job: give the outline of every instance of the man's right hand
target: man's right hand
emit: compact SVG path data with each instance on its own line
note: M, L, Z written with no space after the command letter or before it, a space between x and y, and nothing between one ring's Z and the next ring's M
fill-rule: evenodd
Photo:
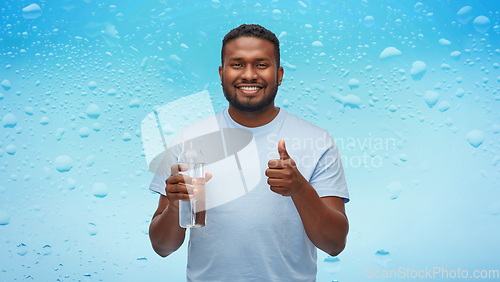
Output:
M175 212L179 212L179 200L185 201L189 201L197 192L192 185L196 183L196 179L190 177L186 175L179 174L179 172L187 171L188 167L180 164L176 164L171 167L171 173L170 177L166 181L166 187L165 189L169 204L167 208ZM212 173L205 173L205 183L212 178Z

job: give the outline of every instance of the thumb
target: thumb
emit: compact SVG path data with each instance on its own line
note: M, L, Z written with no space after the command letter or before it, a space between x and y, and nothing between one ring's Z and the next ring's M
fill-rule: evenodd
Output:
M212 174L210 173L205 173L205 182L207 182L212 178Z
M282 139L281 139L278 144L278 150L280 157L281 161L282 160L290 159L291 158L286 150L285 143L286 142Z

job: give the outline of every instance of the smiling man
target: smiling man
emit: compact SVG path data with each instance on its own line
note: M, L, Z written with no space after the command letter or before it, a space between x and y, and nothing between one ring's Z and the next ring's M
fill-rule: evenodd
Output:
M285 71L280 65L279 42L274 34L261 26L244 24L230 31L223 39L221 62L219 73L224 94L229 103L229 108L211 117L222 128L235 128L246 129L252 133L257 147L258 165L242 167L245 177L255 177L261 181L245 194L227 203L207 210L207 222L205 227L191 229L188 250L187 281L315 281L317 266L317 247L335 257L345 248L348 225L344 205L349 199L345 178L338 150L329 132L275 106L274 101ZM150 226L150 237L154 250L164 257L179 249L185 238L185 229L179 226L179 201L189 201L188 187L179 173L179 166L173 162L171 174L166 178L155 176L149 188L161 194L159 204ZM219 185L227 185L228 170L221 168L206 175L207 191ZM186 128L179 136L187 136L206 127L206 119ZM293 141L298 146L286 147L284 139Z

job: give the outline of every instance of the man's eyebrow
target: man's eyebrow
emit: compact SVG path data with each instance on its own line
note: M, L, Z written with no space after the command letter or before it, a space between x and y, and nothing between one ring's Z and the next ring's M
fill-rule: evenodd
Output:
M233 58L229 58L229 61L241 61L244 59L242 58L237 57ZM259 58L255 59L255 61L270 61L270 59L268 58Z

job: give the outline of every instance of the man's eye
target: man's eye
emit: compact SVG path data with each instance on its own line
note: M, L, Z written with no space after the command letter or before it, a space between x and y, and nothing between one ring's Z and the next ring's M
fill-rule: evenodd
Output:
M267 64L258 64L257 67L262 68L268 67L267 66Z
M236 67L241 67L242 65L238 63L234 63L232 64L231 65L231 66Z

